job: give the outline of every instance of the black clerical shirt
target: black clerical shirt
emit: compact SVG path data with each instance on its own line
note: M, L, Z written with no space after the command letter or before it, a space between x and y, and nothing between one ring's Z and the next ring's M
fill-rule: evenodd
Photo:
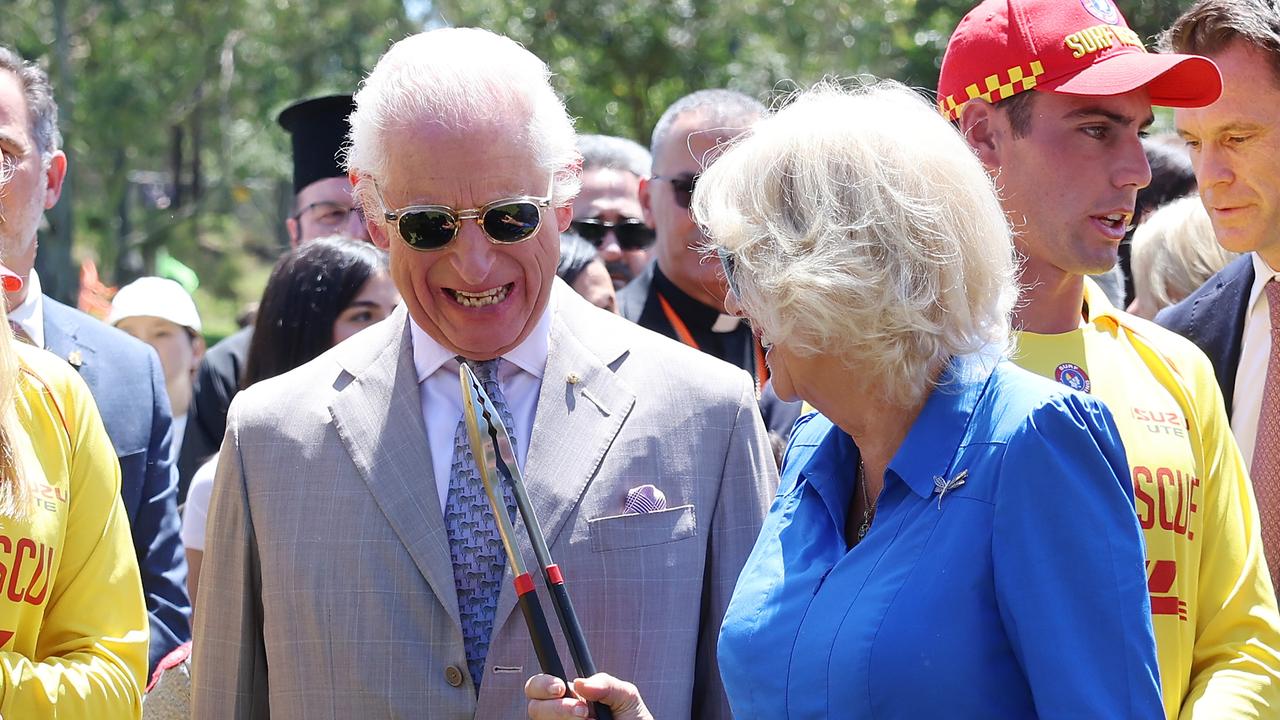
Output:
M618 293L619 312L628 319L646 328L687 344L692 344L702 351L744 369L759 382L759 358L751 329L746 321L722 314L718 309L707 306L685 293L660 271L655 261ZM682 337L676 326L681 324L688 332L688 337Z

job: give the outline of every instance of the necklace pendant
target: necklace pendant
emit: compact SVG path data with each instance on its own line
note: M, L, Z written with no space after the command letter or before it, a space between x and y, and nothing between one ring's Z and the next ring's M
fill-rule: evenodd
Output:
M865 536L869 530L870 522L870 517L869 513L864 513L863 520L857 531L857 538L860 542Z

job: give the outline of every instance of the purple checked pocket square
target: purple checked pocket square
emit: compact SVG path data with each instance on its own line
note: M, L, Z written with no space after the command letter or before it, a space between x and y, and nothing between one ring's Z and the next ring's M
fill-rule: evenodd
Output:
M664 493L652 484L645 484L628 490L624 507L624 514L638 514L649 513L663 510L667 508L667 501Z

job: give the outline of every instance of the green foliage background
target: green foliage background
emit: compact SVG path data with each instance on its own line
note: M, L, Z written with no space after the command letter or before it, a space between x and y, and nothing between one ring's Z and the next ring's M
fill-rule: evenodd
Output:
M107 282L120 283L152 269L158 252L167 252L200 273L199 303L215 336L229 331L236 306L260 293L266 269L285 245L282 221L290 199L287 137L273 122L277 111L298 97L353 89L391 42L424 27L475 24L513 37L549 63L581 131L625 135L647 144L652 126L667 104L689 91L707 87L732 87L767 100L825 77L872 73L932 89L949 32L973 3L963 0L412 0L220 0L0 0L0 42L52 68L72 170L69 191L42 242L42 277L58 297L74 295L71 258L94 257ZM1138 34L1151 39L1189 4L1188 0L1120 0L1121 8Z

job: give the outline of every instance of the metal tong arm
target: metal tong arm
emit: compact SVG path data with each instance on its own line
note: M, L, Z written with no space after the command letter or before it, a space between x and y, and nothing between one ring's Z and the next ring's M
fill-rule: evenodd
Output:
M523 476L514 452L514 445L497 409L473 375L469 395L479 406L478 414L484 418L496 452L493 465L498 474L508 480L515 500L552 599L552 604L569 646L571 656L580 678L595 675L597 671L559 567L553 561L539 521L530 501L523 480ZM593 703L593 714L597 720L613 720L610 709L601 703Z
M520 552L514 541L514 530L491 469L495 467L496 455L495 450L496 434L488 412L476 412L482 406L474 391L479 390L479 384L469 367L464 363L459 366L463 393L464 417L470 443L473 453L483 453L483 457L476 457L476 464L494 515L500 537L514 576L514 583L522 613L525 619L542 671L568 681L554 643L550 628L537 596L533 580L524 565Z

